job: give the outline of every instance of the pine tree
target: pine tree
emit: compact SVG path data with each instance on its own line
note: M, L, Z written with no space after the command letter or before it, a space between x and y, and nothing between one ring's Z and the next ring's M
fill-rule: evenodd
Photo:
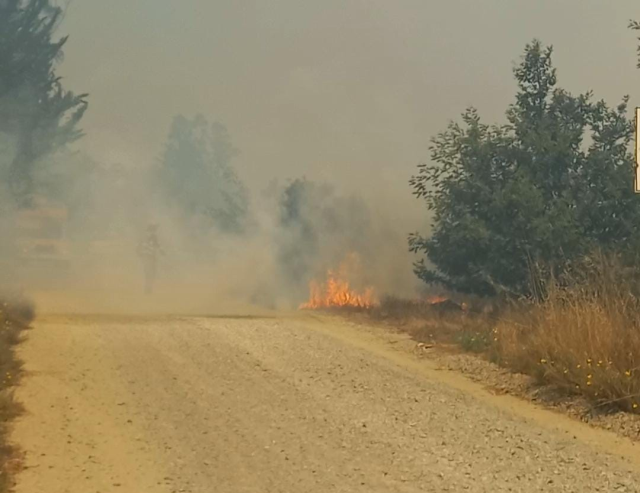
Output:
M629 24L629 28L636 31L640 31L640 22L632 20L631 20ZM640 38L639 36L637 40L639 43L637 47L638 62L637 67L640 68Z
M4 134L5 150L11 149L12 156L0 171L0 182L10 185L15 198L22 202L33 190L33 175L36 164L46 156L81 137L83 132L77 127L87 108L86 95L77 95L64 89L61 80L56 73L56 65L61 61L67 37L55 39L55 33L61 19L62 11L48 0L0 0L0 133Z

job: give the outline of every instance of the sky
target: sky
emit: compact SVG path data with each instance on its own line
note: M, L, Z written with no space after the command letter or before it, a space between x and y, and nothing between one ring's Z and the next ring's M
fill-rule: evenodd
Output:
M173 116L201 114L226 125L240 154L235 162L239 174L255 191L265 187L270 180L303 177L329 181L378 199L379 206L418 228L426 213L423 206L411 196L408 180L418 164L429 160L429 140L469 106L476 106L487 123L500 121L516 90L511 70L533 37L554 45L560 85L575 93L593 89L596 97L614 104L626 93L640 103L640 72L636 68L634 33L626 29L630 18L640 19L640 4L635 0L145 0L71 0L60 33L70 36L59 71L67 88L90 95L90 107L83 124L87 135L78 145L100 161L135 166L148 165L159 157Z

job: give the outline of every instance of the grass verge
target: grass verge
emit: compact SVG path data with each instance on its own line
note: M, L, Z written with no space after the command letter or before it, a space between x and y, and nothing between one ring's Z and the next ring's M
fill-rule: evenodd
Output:
M22 339L23 332L29 325L34 317L34 311L32 305L21 297L11 296L2 296L0 303L0 493L10 492L14 484L14 476L18 472L20 461L16 448L9 443L10 422L22 412L22 407L14 398L14 389L19 384L22 373L22 364L16 356L15 349Z
M411 301L392 298L384 299L380 305L368 311L366 317L408 333L419 343L480 354L506 369L533 377L538 384L568 397L579 397L589 404L591 411L607 413L621 410L640 415L640 283L634 270L627 271L615 260L601 257L584 262L572 277L546 282L545 298L536 302L522 300L505 304L497 308L479 300L464 300L470 308L465 311L452 309L442 310L428 301Z
M502 365L533 376L541 382L550 384L567 393L584 397L597 408L622 410L640 414L640 291L640 285L634 273L626 270L615 260L599 257L595 263L582 266L580 278L551 284L545 300L539 303L522 304L513 308L497 321L493 330L493 351Z
M459 303L434 304L425 300L405 300L392 297L385 297L380 304L367 312L367 316L373 320L391 325L409 334L418 342L443 345L451 347L457 346L467 351L477 353L485 353L491 345L491 334L497 320L496 309L491 305L476 299L468 299L464 301L469 308L464 311L458 308Z

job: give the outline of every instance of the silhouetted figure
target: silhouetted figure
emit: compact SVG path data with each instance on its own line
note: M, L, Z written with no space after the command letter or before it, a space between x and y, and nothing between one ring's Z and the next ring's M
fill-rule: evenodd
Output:
M139 246L138 251L142 261L145 281L145 294L151 294L154 287L157 274L157 268L158 256L164 253L160 245L158 234L158 225L154 224L148 226L145 236Z

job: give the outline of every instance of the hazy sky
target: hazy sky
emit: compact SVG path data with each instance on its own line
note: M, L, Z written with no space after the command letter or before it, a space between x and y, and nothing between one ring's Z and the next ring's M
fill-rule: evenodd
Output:
M73 0L60 33L71 35L60 70L69 89L90 93L90 109L83 124L88 134L81 145L103 161L146 164L159 155L172 117L178 113L189 115L199 112L226 125L241 153L236 162L240 174L254 187L272 177L306 176L368 187L368 181L386 197L417 210L406 182L419 162L427 160L429 139L469 105L477 106L488 122L500 119L515 90L511 69L527 42L536 37L555 46L561 85L576 93L593 88L596 96L615 104L624 93L637 100L640 93L640 71L635 70L635 35L626 29L629 18L640 18L640 3L636 0L131 0Z

